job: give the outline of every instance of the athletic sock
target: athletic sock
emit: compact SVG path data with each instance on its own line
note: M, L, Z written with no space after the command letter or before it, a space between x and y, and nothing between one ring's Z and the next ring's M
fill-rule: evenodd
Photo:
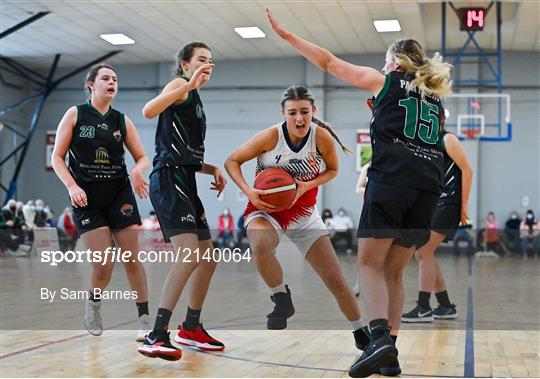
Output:
M364 327L365 325L362 320L361 317L360 319L352 321L348 321L350 322L353 329L353 331L355 331Z
M425 309L430 308L430 299L431 293L429 292L419 291L418 296L418 304L420 307Z
M451 307L451 304L449 299L448 294L446 290L443 291L435 293L436 298L440 305L444 307L449 308Z
M89 300L91 300L93 302L100 302L101 300L100 298L96 298L94 297L94 293L91 291L89 291Z
M286 288L284 283L281 284L275 287L270 288L272 294L276 294L280 292L287 293Z
M172 315L172 311L165 308L159 308L157 314L155 324L153 331L154 332L163 331L167 331L169 322Z
M138 312L138 317L140 317L143 315L149 315L148 301L145 302L137 303L136 304L136 305Z
M187 330L194 330L200 323L200 316L202 309L196 310L192 309L188 306L185 320L182 325L183 328Z

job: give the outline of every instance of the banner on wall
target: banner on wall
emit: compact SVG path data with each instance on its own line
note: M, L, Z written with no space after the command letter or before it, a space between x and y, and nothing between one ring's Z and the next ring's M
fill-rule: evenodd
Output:
M357 129L357 139L356 162L356 168L357 172L360 172L362 167L367 163L371 161L372 155L372 150L370 136L370 129Z

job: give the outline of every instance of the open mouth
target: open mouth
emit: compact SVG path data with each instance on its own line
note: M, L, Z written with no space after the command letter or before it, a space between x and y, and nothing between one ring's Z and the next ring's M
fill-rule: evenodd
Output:
M114 88L110 88L106 91L109 93L114 94L115 93L115 89Z
M302 124L303 125L296 125L296 129L301 132L305 130L306 126Z

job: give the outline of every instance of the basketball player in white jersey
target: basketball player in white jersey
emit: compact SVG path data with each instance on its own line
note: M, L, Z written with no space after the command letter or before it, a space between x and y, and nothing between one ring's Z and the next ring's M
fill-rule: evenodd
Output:
M351 289L343 275L336 255L330 241L329 234L319 214L316 203L318 187L334 178L338 171L338 159L334 143L334 139L347 151L339 139L328 125L314 117L316 109L313 97L306 88L299 86L292 86L285 91L281 103L284 122L261 131L231 154L224 165L231 178L250 199L244 214L248 240L255 257L257 268L259 273L272 292L271 299L275 304L274 310L268 315L267 329L284 329L287 325L287 319L295 313L289 288L284 283L282 267L275 256L275 250L282 235L286 234L297 247L335 297L340 309L352 325L356 346L362 350L369 341L369 332L362 322L359 307ZM266 192L251 187L246 181L241 171L241 164L257 157L257 174L266 168L275 167L283 169L293 176L297 184L296 196L290 208L282 211L275 212L272 205L261 200L260 196Z

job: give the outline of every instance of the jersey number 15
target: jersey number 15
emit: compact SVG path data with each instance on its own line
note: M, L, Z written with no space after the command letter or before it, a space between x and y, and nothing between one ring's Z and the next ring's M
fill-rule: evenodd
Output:
M414 97L408 97L410 98L400 100L399 105L405 108L406 112L404 131L404 135L409 138L414 139L418 130L418 137L427 144L436 144L439 136L439 110L437 106L426 101L418 99Z

